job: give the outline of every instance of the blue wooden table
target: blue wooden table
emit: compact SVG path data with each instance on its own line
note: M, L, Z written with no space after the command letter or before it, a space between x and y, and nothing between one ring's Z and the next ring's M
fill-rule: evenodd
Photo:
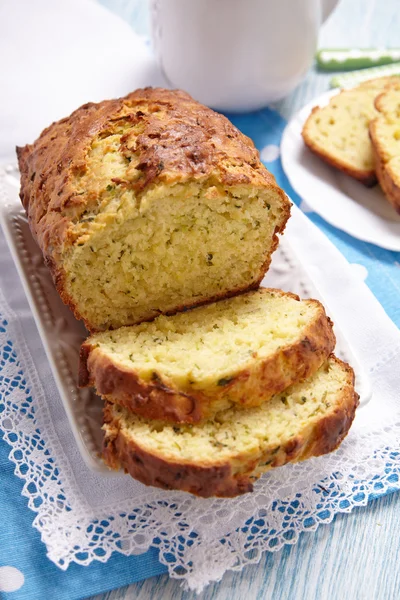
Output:
M357 509L349 515L340 515L328 526L322 526L314 533L302 534L297 545L285 548L282 552L264 554L259 564L248 567L240 573L227 573L221 582L209 586L200 597L205 600L234 600L251 599L296 600L346 599L355 600L396 600L400 595L400 494L392 494L371 502L364 509ZM340 4L321 31L320 46L339 47L400 46L400 0L341 0ZM162 575L96 597L96 600L151 599L176 600L194 598L194 594L183 592L178 581L169 579L167 575ZM290 118L299 108L328 88L330 76L321 74L312 69L303 83L286 99L273 106L286 119ZM149 33L148 6L144 0L100 0L103 4L127 20L138 33L145 35ZM383 303L385 303L385 290L373 290ZM373 256L371 260L379 260L379 249ZM399 263L392 268L400 268Z

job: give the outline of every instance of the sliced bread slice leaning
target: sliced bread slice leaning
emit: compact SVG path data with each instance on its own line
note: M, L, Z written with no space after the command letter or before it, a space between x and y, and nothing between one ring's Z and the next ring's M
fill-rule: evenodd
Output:
M272 289L261 289L171 316L160 316L152 322L93 335L83 345L81 351L80 386L93 385L103 398L121 405L144 417L179 422L198 422L234 405L245 407L259 405L297 381L307 378L319 368L333 350L335 341L332 325L322 305L316 300L301 300L295 295Z
M376 181L374 154L369 136L369 122L379 114L374 105L375 98L386 88L394 84L400 78L394 77L384 77L364 82L355 88L343 91L332 97L327 106L314 108L303 128L302 134L305 144L316 154L329 164L339 169L368 186L374 185Z
M354 389L354 373L348 365L331 356L315 374L307 380L293 386L260 406L243 410L232 408L222 412L203 424L173 426L161 421L146 420L115 404L106 403L103 428L105 433L103 457L107 465L114 469L122 468L133 477L145 484L167 489L183 490L204 497L231 497L252 491L254 481L264 472L289 462L296 462L333 451L345 437L352 423L358 403L358 396Z
M386 91L378 96L375 101L375 106L379 113L377 117L370 124L370 135L375 156L376 166L376 173L380 184L387 198L397 212L400 214L400 86Z
M357 87L357 89L361 88L361 89L365 88L374 89L379 93L382 89L391 87L396 86L400 84L400 75L391 75L385 76L366 80L360 83Z

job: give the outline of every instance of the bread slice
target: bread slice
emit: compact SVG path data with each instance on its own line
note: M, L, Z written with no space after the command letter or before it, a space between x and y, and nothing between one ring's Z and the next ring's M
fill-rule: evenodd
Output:
M375 157L376 165L376 171L379 182L387 198L394 208L400 215L400 86L386 91L378 96L375 101L375 106L379 113L376 119L371 122L369 130Z
M375 97L387 87L395 84L400 78L394 76L379 78L367 81L352 89L343 91L332 97L327 106L314 108L303 127L302 134L305 144L316 154L329 164L339 169L368 186L374 185L377 180L375 170L375 162L371 142L369 138L369 122L378 115L374 105Z
M313 376L304 382L293 386L262 405L244 411L232 408L222 412L204 424L172 426L161 421L146 420L115 404L107 403L104 412L104 441L103 458L107 465L114 469L122 468L135 478L145 484L167 489L183 490L204 497L216 496L231 497L252 491L254 481L264 472L289 462L296 462L333 451L345 437L352 423L358 403L358 396L354 389L354 373L348 365L331 356Z
M388 75L390 76L385 76L366 80L360 83L357 87L357 89L361 88L362 89L366 88L371 89L377 90L379 93L383 89L390 88L388 87L396 86L400 84L400 75Z
M145 417L180 422L197 422L235 404L243 408L261 404L296 381L307 378L317 370L333 350L335 341L332 325L322 305L316 300L301 300L295 295L272 289L261 289L169 317L161 316L152 322L93 335L81 346L80 386L94 385L98 393L108 400L119 404Z
M90 331L113 329L147 320L258 287L266 271L290 213L290 201L261 162L254 144L223 116L200 104L183 91L146 88L132 93L123 98L82 106L69 116L46 129L35 143L18 149L21 178L21 199L28 215L30 227L40 246L62 299L86 325Z

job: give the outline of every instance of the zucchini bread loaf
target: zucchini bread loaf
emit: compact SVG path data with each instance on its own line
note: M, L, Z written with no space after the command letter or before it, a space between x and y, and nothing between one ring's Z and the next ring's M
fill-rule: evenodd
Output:
M377 180L375 170L375 162L371 142L369 138L369 122L379 114L374 105L375 98L386 88L400 82L400 76L378 78L366 81L354 88L342 91L331 98L327 106L314 108L303 127L302 135L305 143L311 150L329 164L343 171L368 186L374 185Z
M180 422L197 422L233 405L244 407L260 405L292 384L311 376L325 361L334 349L335 341L331 323L322 305L316 300L301 300L295 295L272 289L261 289L171 316L160 316L151 322L93 335L81 347L80 386L94 385L98 393L105 398L145 417Z
M45 130L34 144L17 149L21 176L21 200L27 212L31 229L43 253L61 297L91 331L105 330L149 320L159 315L235 294L258 286L266 271L290 212L290 202L260 161L258 153L250 139L239 132L226 118L199 104L184 92L146 88L120 99L85 105Z
M354 375L351 367L331 356L311 378L295 385L260 406L241 411L234 407L220 412L213 418L202 424L194 425L171 425L161 421L145 419L115 404L106 404L104 415L104 427L105 435L103 455L105 462L113 469L123 468L135 478L146 484L168 489L179 489L204 497L214 496L231 497L252 491L252 484L263 472L290 462L296 462L333 451L345 437L352 423L358 403L358 396L354 389Z
M376 166L376 171L379 182L387 198L394 208L400 215L400 84L399 87L390 89L377 97L375 101L375 106L378 111L378 116L370 124L370 135L374 151Z

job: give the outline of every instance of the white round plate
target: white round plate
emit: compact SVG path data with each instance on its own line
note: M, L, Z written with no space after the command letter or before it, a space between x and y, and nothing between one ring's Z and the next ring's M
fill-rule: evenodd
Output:
M369 188L347 175L325 163L305 146L301 134L303 126L313 107L326 105L332 96L340 92L333 90L324 94L300 110L287 126L282 137L281 148L281 159L284 170L292 186L310 208L332 225L360 240L372 243L389 250L400 251L400 217L386 199L379 185Z

